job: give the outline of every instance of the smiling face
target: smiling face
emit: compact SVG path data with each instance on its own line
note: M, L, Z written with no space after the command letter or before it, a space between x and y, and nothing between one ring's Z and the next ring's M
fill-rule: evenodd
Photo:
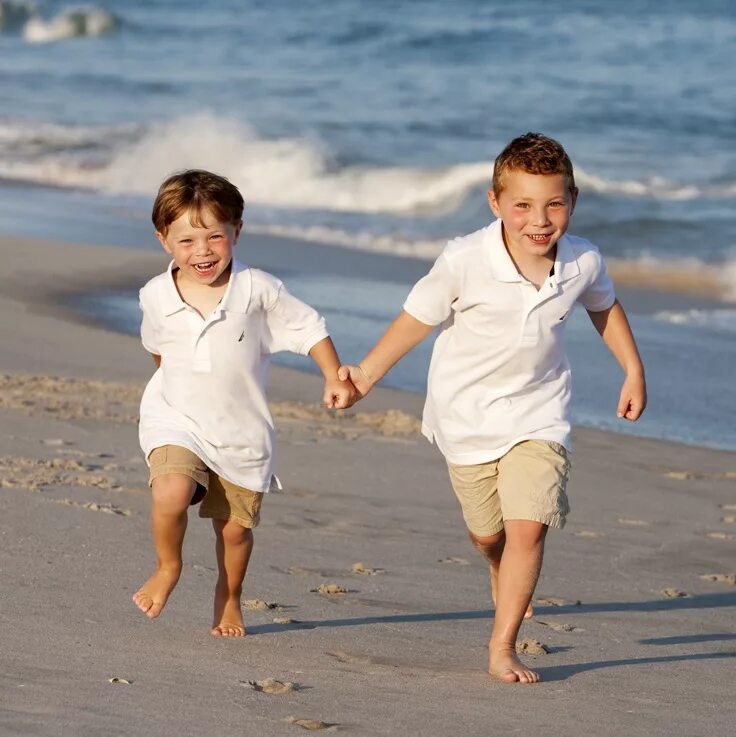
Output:
M179 278L193 285L209 287L219 287L228 283L233 248L237 242L242 226L242 221L236 224L219 222L208 209L201 213L201 226L192 225L191 211L185 211L171 223L165 233L157 232L156 235L166 252L170 254L179 270Z
M488 194L490 207L495 215L502 220L504 241L511 255L515 260L532 261L539 259L549 260L554 257L554 248L558 240L567 230L577 196L577 189L571 191L567 176L563 174L531 174L523 170L513 169L506 172L503 178L503 185L499 193L490 190Z

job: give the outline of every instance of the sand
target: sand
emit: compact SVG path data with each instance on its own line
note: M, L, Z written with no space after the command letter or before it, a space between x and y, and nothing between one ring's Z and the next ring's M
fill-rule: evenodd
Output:
M0 238L4 270L0 286L0 490L4 520L1 537L0 735L287 735L312 730L361 735L543 734L548 735L730 735L736 718L732 682L736 653L735 454L578 429L570 494L573 513L564 532L551 532L532 619L522 626L526 655L545 680L537 686L509 686L491 681L484 671L491 614L485 566L467 541L441 456L417 433L421 397L379 389L349 415L337 416L316 406L321 393L318 377L274 367L269 391L279 432L278 471L286 490L266 498L244 594L247 638L226 640L208 636L215 563L210 527L193 517L186 539L184 576L161 618L151 623L129 601L152 568L145 466L137 444L135 405L153 366L137 340L85 322L66 306L72 294L141 284L166 262L154 252Z

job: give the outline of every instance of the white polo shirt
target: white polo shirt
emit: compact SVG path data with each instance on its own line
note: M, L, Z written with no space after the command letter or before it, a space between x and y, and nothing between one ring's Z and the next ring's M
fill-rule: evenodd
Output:
M500 458L521 440L536 439L555 441L570 449L569 411L571 374L563 343L563 330L577 302L593 312L608 309L615 301L615 292L598 249L584 239L566 235L559 240L553 272L539 290L518 272L504 245L500 219L485 228L449 242L429 273L414 286L404 305L404 310L427 325L443 325L433 347L423 419L423 432L453 464L472 465Z
M272 482L274 426L265 395L266 375L271 354L285 350L306 355L317 342L328 336L323 319L315 310L289 294L281 282L270 274L233 262L228 287L219 305L206 319L181 299L174 282L172 262L167 271L149 281L140 292L140 304L143 314L141 333L143 345L150 353L162 355L161 365L149 382L141 400L139 438L146 459L154 448L169 444L184 446L201 458L207 466L230 482L254 491L267 492Z

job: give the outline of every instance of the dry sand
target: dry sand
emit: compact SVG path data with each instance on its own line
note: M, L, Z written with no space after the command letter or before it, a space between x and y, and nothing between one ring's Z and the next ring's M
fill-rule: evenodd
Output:
M274 367L269 390L279 431L278 470L287 492L267 497L245 588L247 638L226 641L208 636L215 562L210 527L194 517L186 539L184 576L160 620L149 622L129 600L152 566L145 467L136 442L136 403L153 366L137 340L83 323L63 306L71 293L142 283L166 262L157 254L0 238L3 272L0 284L0 483L3 502L0 629L0 735L219 735L286 735L314 729L357 735L680 735L733 734L736 582L734 454L578 429L570 493L573 512L566 530L551 534L533 619L523 624L522 637L545 682L533 687L494 683L484 673L490 616L486 569L467 541L440 455L416 433L421 398L378 389L352 414L336 416L316 406L321 391L317 377Z

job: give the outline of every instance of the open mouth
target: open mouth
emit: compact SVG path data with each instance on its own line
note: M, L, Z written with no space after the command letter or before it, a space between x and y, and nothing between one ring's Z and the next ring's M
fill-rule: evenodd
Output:
M217 262L202 262L204 263L195 264L194 268L198 273L202 274L206 274L210 273L214 268Z
M534 243L543 244L547 243L551 238L551 234L529 234L528 236Z

